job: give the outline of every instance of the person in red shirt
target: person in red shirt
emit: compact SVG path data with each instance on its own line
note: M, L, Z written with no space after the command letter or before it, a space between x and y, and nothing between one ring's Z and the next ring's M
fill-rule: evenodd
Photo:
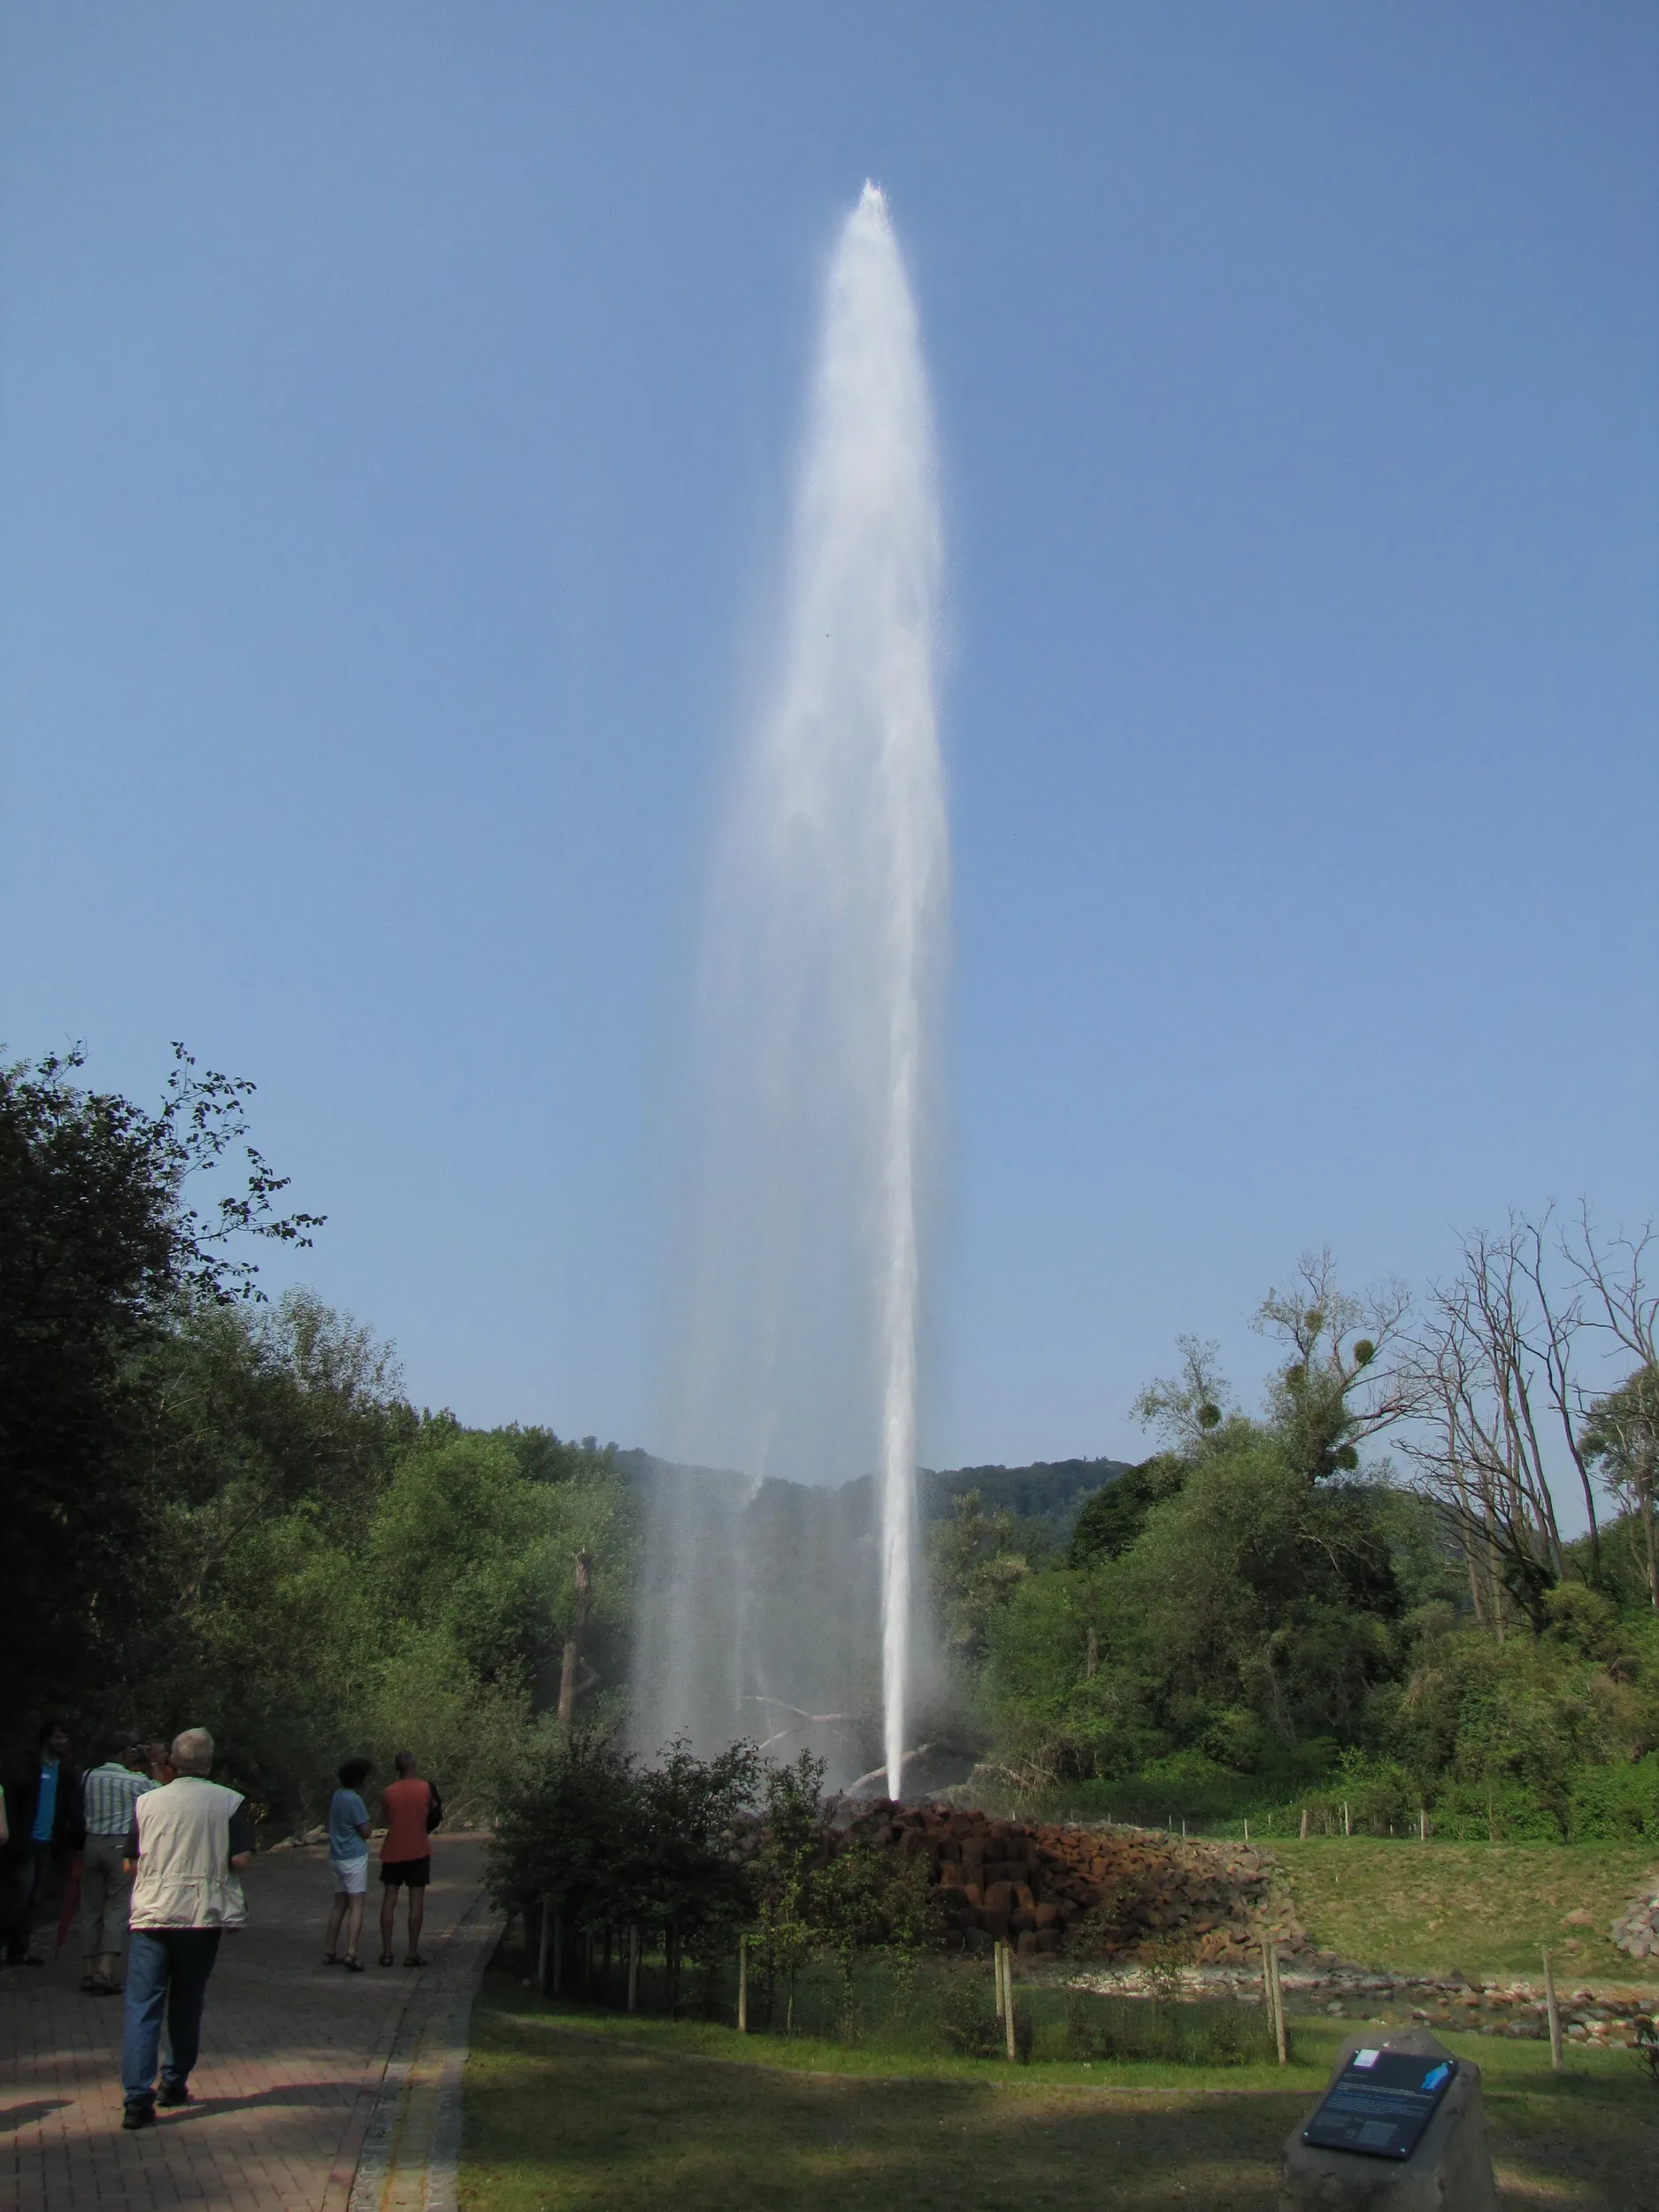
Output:
M380 1966L392 1965L397 1890L403 1887L408 1899L406 1967L418 1968L426 1963L419 1948L424 1916L424 1893L430 1878L431 1857L430 1834L442 1818L442 1804L436 1786L415 1775L415 1755L403 1750L396 1755L396 1778L381 1793L385 1832L380 1852L382 1894Z

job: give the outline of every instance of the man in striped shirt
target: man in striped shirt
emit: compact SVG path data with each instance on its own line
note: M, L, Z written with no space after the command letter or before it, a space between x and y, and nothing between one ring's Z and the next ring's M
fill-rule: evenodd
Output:
M120 1993L119 1961L126 1935L130 1881L123 1868L123 1855L136 1799L158 1786L148 1775L148 1747L123 1737L113 1740L106 1763L87 1773L83 1780L83 1813L86 1832L81 1883L81 1923L86 1949L81 1990L93 1994Z

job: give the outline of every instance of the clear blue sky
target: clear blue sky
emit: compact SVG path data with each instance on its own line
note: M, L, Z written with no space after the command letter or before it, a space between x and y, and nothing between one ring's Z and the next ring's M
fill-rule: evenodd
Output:
M947 457L953 637L946 718L956 870L951 1221L936 1273L925 1455L935 1464L1141 1448L1125 1409L1183 1327L1220 1337L1246 1382L1264 1358L1243 1317L1304 1245L1331 1240L1353 1279L1443 1269L1458 1227L1583 1191L1611 1218L1655 1209L1655 829L1659 823L1659 14L1648 4L12 4L0 8L0 1034L13 1055L85 1039L101 1081L153 1094L173 1037L259 1084L258 1136L328 1226L298 1272L396 1340L417 1401L649 1444L658 1416L661 1236L679 1032L716 764L750 697L757 613L778 559L815 289L834 225L869 174L887 188L920 299Z

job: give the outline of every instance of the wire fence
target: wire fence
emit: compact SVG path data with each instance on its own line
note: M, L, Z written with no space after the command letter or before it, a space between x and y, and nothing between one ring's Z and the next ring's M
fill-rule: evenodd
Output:
M1199 2002L1183 2000L1171 1990L1141 1997L1110 1995L1010 1971L1005 1998L990 1960L906 1959L871 1951L843 1961L818 1956L787 1970L769 1960L755 1940L710 1960L673 1962L659 1948L635 1948L626 1930L588 1932L543 1947L532 1917L518 1962L525 1977L565 2002L657 2018L695 2018L740 2027L754 2036L816 2038L893 2059L951 2055L1000 2062L1156 2063L1211 2067L1273 2065L1278 2055L1271 2008L1240 2001L1232 1993Z

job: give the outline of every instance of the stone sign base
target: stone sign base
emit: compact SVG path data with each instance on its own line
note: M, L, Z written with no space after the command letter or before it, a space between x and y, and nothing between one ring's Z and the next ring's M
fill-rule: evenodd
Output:
M1481 2099L1479 2069L1459 2060L1457 2071L1411 2156L1399 2162L1303 2144L1300 2124L1285 2145L1279 2212L1498 2212L1499 2201L1490 2161ZM1443 2059L1452 2056L1431 2032L1421 2029L1351 2039L1345 2046L1333 2081L1362 2044L1390 2052Z

